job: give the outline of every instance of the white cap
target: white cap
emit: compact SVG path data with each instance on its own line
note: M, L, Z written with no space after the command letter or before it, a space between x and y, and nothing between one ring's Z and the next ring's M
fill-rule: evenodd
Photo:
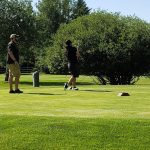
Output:
M15 34L11 34L10 36L10 40L11 39L15 37L19 37L19 35Z

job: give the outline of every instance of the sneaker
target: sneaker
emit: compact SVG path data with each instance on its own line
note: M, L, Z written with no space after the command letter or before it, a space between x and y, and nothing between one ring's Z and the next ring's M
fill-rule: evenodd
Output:
M12 94L16 92L14 90L10 90L9 93Z
M80 90L76 87L73 87L72 90Z
M18 89L13 92L18 93L22 93L24 92Z
M69 88L68 89L68 90L72 90L74 88L71 87Z
M66 82L64 85L64 89L65 91L68 87L68 84Z

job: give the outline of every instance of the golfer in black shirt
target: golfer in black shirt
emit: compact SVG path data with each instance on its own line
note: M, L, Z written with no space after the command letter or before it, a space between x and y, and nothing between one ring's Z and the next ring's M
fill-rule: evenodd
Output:
M74 47L73 48L72 43L69 39L66 43L66 48L65 53L67 57L68 61L68 67L69 71L71 74L71 76L67 84L66 82L64 85L65 90L66 89L75 90L79 90L78 89L76 86L76 78L79 77L79 64L78 60L79 56L79 52L76 47Z

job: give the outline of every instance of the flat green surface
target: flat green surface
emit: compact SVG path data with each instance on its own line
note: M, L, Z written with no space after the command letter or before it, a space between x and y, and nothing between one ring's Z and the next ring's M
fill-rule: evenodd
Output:
M40 87L32 87L32 75L23 75L21 78L21 83L20 88L25 92L22 94L8 94L8 83L3 82L5 76L0 74L0 150L5 150L22 149L26 150L31 149L39 150L64 149L93 149L91 150L100 149L112 149L131 150L135 149L150 150L150 78L141 78L136 85L127 85L119 86L106 85L106 86L94 84L92 78L85 76L81 76L78 81L79 91L63 91L63 84L68 80L69 76L61 75L40 75ZM116 95L121 92L128 92L130 96L121 97Z

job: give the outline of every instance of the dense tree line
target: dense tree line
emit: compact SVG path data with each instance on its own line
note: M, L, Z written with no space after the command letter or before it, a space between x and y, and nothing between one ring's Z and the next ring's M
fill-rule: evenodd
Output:
M54 38L54 43L52 47L47 48L46 62L52 72L57 73L65 73L67 66L65 59L63 45L67 39L71 39L76 46L79 44L79 48L81 55L81 61L80 59L81 69L82 73L89 75L96 75L100 82L104 84L108 83L113 84L129 84L134 83L136 78L142 75L147 74L150 70L150 25L136 17L124 17L117 14L113 14L105 12L98 12L92 14L88 16L81 17L75 20L68 24L61 26Z
M36 35L35 20L35 13L34 13L31 5L31 1L27 1L11 0L12 1L6 0L0 0L0 59L1 65L6 65L6 56L7 42L8 44L10 34L15 33L19 34L20 36L20 44L21 54L22 58L21 59L22 63L28 61L32 62L32 58L28 56L32 56L31 46L34 44L34 40Z
M81 67L81 71L83 74L96 76L100 82L104 84L108 83L115 84L133 84L136 78L142 75L147 75L150 71L150 24L136 17L124 17L119 14L102 11L91 13L84 0L41 0L37 5L37 10L34 11L31 4L32 0L0 0L0 36L1 34L0 43L0 66L5 66L6 62L6 49L10 34L15 33L19 34L20 38L19 42L21 54L21 65L30 65L44 69L48 67L48 70L52 73L63 74L67 74L67 67L66 60L64 53L65 41L69 39L72 40L75 46L79 46L81 57L80 61Z
M59 28L61 24L67 24L72 20L76 19L77 17L86 15L90 14L90 10L87 6L84 0L43 0L38 4L37 9L38 7L38 12L36 18L37 27L38 37L36 41L38 46L37 50L36 51L36 65L41 68L45 68L45 61L46 51L47 47L53 43L53 39L52 38L56 32Z
M61 23L68 23L72 20L77 18L77 17L89 14L90 10L86 5L87 4L83 1L85 0L43 0L38 4L38 8L37 21L38 31L40 34L41 35L42 33L42 39L39 39L43 42L42 43L48 42L44 40L47 39L47 40L51 39L52 35L55 34ZM49 37L49 39L46 38Z
M28 64L33 65L38 64L42 65L45 47L51 44L52 42L51 40L53 35L55 34L61 23L68 23L79 16L85 15L90 13L90 9L86 6L86 4L84 0L41 0L37 5L37 9L36 13L33 9L31 4L32 0L0 0L0 36L1 34L0 43L0 60L1 66L6 64L6 54L7 42L8 44L10 34L15 33L19 34L20 38L19 42L21 54L21 63L24 64Z

